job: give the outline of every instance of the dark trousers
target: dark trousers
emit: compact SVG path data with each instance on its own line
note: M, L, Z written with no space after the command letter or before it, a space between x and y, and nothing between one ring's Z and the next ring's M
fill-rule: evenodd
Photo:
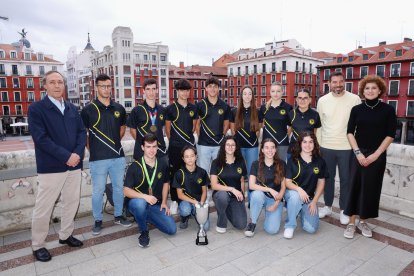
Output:
M170 174L171 183L172 185L172 181L175 174L181 167L184 163L182 158L181 155L182 147L181 147L170 145L168 151L169 164ZM179 200L177 194L177 189L170 186L170 190L171 200L179 202Z
M217 226L223 228L227 228L227 220L229 220L235 228L241 230L245 228L247 224L247 215L244 201L239 201L234 197L229 196L228 192L222 191L218 191L214 193L213 198L216 208L218 217L217 222Z

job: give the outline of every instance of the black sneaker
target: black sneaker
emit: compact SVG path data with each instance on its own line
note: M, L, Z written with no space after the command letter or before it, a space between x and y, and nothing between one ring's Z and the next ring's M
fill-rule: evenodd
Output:
M189 216L184 216L186 217L181 216L181 221L179 225L179 228L181 229L185 229L189 226L188 225Z
M133 224L128 220L126 219L122 216L117 216L119 217L115 217L114 222L116 224L121 225L125 227L129 227Z
M150 239L149 236L149 231L142 231L140 237L139 235L138 241L139 246L144 248L149 246Z
M254 232L255 230L256 224L252 223L249 223L246 228L245 233L244 231L245 235L245 236L249 237L253 237L254 236Z
M99 235L101 233L102 229L102 221L95 221L94 228L93 226L92 233L94 235Z

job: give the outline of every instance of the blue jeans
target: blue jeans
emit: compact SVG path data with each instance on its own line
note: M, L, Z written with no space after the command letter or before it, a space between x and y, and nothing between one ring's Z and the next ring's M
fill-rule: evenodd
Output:
M276 210L272 212L267 211L266 208L270 206L275 203L275 200L266 196L262 191L255 190L251 192L250 205L250 212L252 223L256 224L263 207L265 208L265 213L264 230L269 234L275 234L279 231L282 215L283 203L279 203L279 204Z
M140 198L134 198L128 200L128 208L129 212L133 215L139 227L140 231L148 231L147 222L151 223L158 229L162 232L173 236L176 232L176 225L174 220L172 216L166 215L165 210L160 211L160 204L151 205L147 203L144 199Z
M241 152L244 159L246 163L247 172L247 176L249 176L252 163L256 160L258 160L259 151L258 147L253 147L255 148L241 148Z
M103 205L103 195L105 191L105 187L107 183L107 178L109 174L112 185L113 190L114 214L115 217L122 215L123 211L124 202L123 185L123 180L125 172L126 162L124 156L119 158L107 159L103 160L93 161L89 163L92 182L92 204L93 216L95 220L102 221L103 217L102 213Z
M286 189L285 196L284 196L287 202L287 215L285 224L285 228L296 228L297 224L297 217L299 214L301 218L301 222L303 230L309 233L314 233L318 230L319 226L319 217L318 210L314 216L309 213L309 203L303 203L299 196L298 192L292 190Z
M194 204L191 203L186 201L181 201L179 205L179 210L180 216L184 217L189 216L191 215L195 217L195 208ZM205 231L208 231L210 226L209 217L203 227Z
M197 154L198 156L197 161L197 165L205 170L209 174L212 161L217 158L220 146L209 146L197 145Z

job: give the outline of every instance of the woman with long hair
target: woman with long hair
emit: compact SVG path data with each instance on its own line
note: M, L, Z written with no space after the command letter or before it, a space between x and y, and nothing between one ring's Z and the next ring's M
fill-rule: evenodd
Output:
M315 135L313 131L305 131L300 134L297 141L294 145L292 151L292 158L287 162L286 181L286 185L287 189L285 193L285 198L287 202L287 216L285 226L284 237L288 239L292 238L295 229L297 225L297 217L299 214L303 230L309 233L315 233L319 227L319 218L317 204L319 198L323 192L326 178L328 177L326 168L326 164L320 153L320 148Z
M353 107L351 111L347 129L347 134L349 142L353 150L354 154L351 160L350 171L350 177L347 201L344 214L350 216L350 220L344 233L345 238L353 238L357 226L364 237L372 237L372 232L365 220L369 218L374 218L378 217L379 204L384 174L386 166L386 150L394 139L396 131L397 122L394 108L388 104L381 101L380 98L387 90L385 82L382 78L375 75L368 75L360 82L359 91L360 97L365 98L364 102ZM359 222L356 227L356 217L359 216Z
M289 118L289 113L291 109L292 111L292 106L287 103L282 99L283 93L283 88L281 83L276 82L271 85L270 90L270 94L271 98L266 104L261 106L259 114L259 119L262 124L263 128L263 135L262 139L271 138L276 142L278 150L278 154L280 159L286 162L287 157L287 153L289 145L288 132L288 128L291 124Z
M221 144L217 158L212 162L210 171L211 187L214 190L213 195L218 217L216 231L219 233L225 233L227 226L227 219L231 222L234 227L241 230L245 228L247 223L247 217L244 200L244 177L246 174L246 165L237 143L236 139L232 136L227 136L222 144Z
M245 235L249 237L253 237L258 218L263 208L265 208L265 212L264 231L270 234L275 234L279 231L283 207L282 201L285 190L285 163L278 158L276 142L269 138L267 138L262 141L258 160L254 161L250 172L249 181L249 187L252 191L250 201L250 211L251 223L249 223L245 231Z

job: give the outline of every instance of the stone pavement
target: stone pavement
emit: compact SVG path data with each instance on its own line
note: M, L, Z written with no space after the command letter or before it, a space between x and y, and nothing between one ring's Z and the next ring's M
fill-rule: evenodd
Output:
M156 230L150 230L151 246L144 249L137 246L137 232L136 223L129 229L112 223L112 216L105 214L104 229L100 236L94 237L91 233L92 217L85 217L76 220L75 236L84 241L84 245L80 250L59 245L57 234L59 224L51 225L48 246L54 258L48 263L34 262L30 247L30 230L10 235L0 237L0 275L61 275L188 275L405 275L414 275L414 220L380 210L380 218L368 221L374 232L373 238L369 239L357 234L353 240L343 238L343 230L338 221L338 208L333 216L322 220L319 231L312 236L297 228L292 240L283 239L283 228L277 235L271 236L263 232L263 217L259 221L254 238L246 238L242 232L229 227L226 234L215 233L216 213L211 213L211 229L208 233L209 244L205 246L196 246L194 242L197 230L195 221L191 218L189 229L179 230L175 236L167 236Z

